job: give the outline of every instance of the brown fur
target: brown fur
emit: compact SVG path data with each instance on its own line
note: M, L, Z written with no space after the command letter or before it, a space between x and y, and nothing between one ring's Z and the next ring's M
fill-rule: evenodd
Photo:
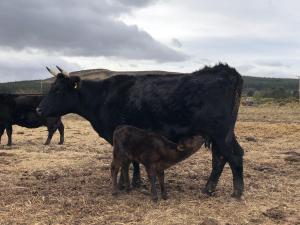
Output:
M176 143L172 142L160 135L130 126L121 126L114 131L113 140L114 151L113 152L113 160L111 166L111 171L113 183L113 189L112 193L113 195L117 194L117 175L120 168L122 169L125 187L128 192L130 188L128 168L131 162L134 161L142 163L145 167L151 184L152 199L156 202L158 198L155 186L156 176L158 177L161 189L163 199L167 198L164 182L164 170L187 158L198 150L204 142L204 139L200 136L195 136L191 138L183 140L177 145Z

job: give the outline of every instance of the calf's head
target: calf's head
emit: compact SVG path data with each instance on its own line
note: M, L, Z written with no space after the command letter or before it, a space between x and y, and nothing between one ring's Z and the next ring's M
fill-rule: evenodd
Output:
M43 116L61 116L76 111L77 106L79 102L79 94L80 78L76 76L69 76L69 74L57 66L60 72L56 73L52 70L47 67L47 69L50 73L56 77L54 83L52 84L48 93L43 99L37 108L37 113Z
M181 151L190 150L197 150L202 146L205 141L205 139L201 136L192 136L194 137L186 138L182 139L179 143L177 147L177 149Z

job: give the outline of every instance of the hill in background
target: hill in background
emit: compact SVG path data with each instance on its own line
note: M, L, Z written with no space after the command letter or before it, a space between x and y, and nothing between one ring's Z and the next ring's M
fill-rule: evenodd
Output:
M243 95L258 98L273 98L278 99L289 98L296 99L298 95L298 79L271 78L265 78L257 77L243 76L244 82ZM54 78L50 78L45 80L40 80L24 81L4 83L0 83L0 93L31 93L29 94L46 93L48 90L50 85ZM112 71L104 69L94 69L92 70L84 70L72 72L70 76L74 75L79 76L83 79L88 80L100 80L108 78L117 75L126 74L140 76L138 75L153 74L163 75L168 74L178 74L174 72L158 71Z

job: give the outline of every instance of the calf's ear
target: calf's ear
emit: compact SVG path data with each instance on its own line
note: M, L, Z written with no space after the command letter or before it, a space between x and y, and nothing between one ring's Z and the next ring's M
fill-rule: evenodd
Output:
M79 76L71 76L70 79L72 87L77 90L81 88L80 87L81 80Z

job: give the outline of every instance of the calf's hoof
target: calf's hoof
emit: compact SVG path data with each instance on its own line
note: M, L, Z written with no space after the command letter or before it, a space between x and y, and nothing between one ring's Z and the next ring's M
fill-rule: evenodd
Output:
M142 183L140 179L132 179L132 187L136 189L140 188L141 187L141 183Z
M124 190L125 188L124 184L122 183L124 182L119 182L118 185L118 189L120 190Z
M57 144L62 145L64 144L64 142L60 142Z
M152 199L153 202L157 203L158 201L158 197L157 196L153 196Z
M165 193L163 193L161 197L162 197L163 200L167 200L168 199L168 195Z
M127 193L131 192L132 188L130 187L128 187L125 189Z
M237 199L238 200L242 200L243 194L243 192L239 190L235 190L231 195L231 197Z
M12 146L12 143L10 141L8 144L7 142L7 146Z
M49 145L51 143L47 141L43 144L45 145Z

